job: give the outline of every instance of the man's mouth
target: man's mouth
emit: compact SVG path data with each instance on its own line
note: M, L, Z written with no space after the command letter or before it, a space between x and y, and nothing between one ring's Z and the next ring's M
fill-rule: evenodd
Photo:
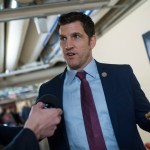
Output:
M76 54L72 52L69 52L65 55L70 56L74 56Z

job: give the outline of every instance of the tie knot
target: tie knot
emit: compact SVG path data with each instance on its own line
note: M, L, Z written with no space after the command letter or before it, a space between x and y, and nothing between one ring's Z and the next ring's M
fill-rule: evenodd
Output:
M86 77L86 72L84 71L80 72L77 72L76 76L81 80L85 79Z

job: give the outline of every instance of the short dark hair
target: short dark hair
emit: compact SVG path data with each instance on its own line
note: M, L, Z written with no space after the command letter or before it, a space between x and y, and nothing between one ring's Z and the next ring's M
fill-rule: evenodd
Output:
M88 37L92 37L95 33L95 30L94 23L90 17L81 12L69 12L71 13L63 14L61 15L58 21L58 27L59 29L61 25L65 25L76 21L80 21L82 24L83 28L85 32L88 36Z

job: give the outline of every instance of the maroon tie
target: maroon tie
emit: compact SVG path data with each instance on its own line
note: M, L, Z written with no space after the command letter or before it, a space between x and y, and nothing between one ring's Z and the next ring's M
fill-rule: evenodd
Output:
M98 118L97 112L95 106L92 94L91 89L87 80L86 79L86 73L84 70L83 72L79 72L75 75L81 80L81 88L80 86L81 92L81 103L83 116L84 122L87 138L89 144L90 150L106 150L106 146L104 140L100 125Z

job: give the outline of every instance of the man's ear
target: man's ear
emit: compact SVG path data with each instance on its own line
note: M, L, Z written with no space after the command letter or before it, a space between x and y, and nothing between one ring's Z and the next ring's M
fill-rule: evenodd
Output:
M96 44L96 35L93 35L90 39L90 46L92 50L95 46Z

